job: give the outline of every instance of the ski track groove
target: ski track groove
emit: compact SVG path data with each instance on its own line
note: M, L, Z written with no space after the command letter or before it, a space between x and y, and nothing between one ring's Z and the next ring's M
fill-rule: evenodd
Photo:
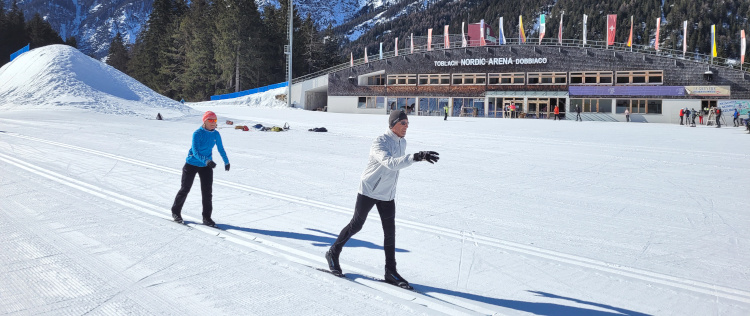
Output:
M474 237L475 243L559 262L650 282L708 295L746 303L750 303L750 292L639 269L549 250L494 238L479 235ZM222 180L214 180L215 184L280 200L331 211L351 216L351 209L318 201ZM3 134L9 136L47 144L87 153L181 176L181 170L162 166L117 155L72 145L42 139L10 132ZM463 232L451 229L406 220L396 219L396 223L400 226L427 233L434 234L461 240L465 238ZM159 208L142 201L136 200L110 191L109 194L123 198L122 205L144 211L151 215L159 217L166 217L168 210ZM78 184L70 185L106 199L112 199L101 193L107 191L61 175L56 175ZM51 177L24 166L25 163L0 153L0 159L24 169L58 181ZM243 232L234 232L233 235L251 235L250 240L279 247L288 248ZM667 152L645 147L640 149L662 153ZM734 154L738 158L746 158L747 155ZM317 262L324 261L316 257L311 259ZM33 167L54 174L54 173L35 166ZM628 150L639 146L627 146ZM199 231L206 228L195 226ZM293 257L292 261L300 263ZM231 237L225 230L225 235ZM549 142L554 145L558 142Z

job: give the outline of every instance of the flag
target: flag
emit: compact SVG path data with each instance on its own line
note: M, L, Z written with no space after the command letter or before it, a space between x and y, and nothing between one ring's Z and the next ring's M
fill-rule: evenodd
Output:
M433 49L431 48L432 42L432 28L431 28L429 29L428 30L427 48L428 51L430 51Z
M449 30L449 25L445 25L444 28L444 48L450 48Z
M414 33L411 33L410 36L410 53L414 54L413 53L414 51L413 34Z
M545 16L546 15L542 14L540 16L540 27L539 44L541 44L541 43L546 31L546 25Z
M715 25L712 25L711 28L711 45L712 49L711 56L713 57L717 57L717 52L715 30L716 30Z
M563 13L562 11L559 25L558 40L559 44L562 44L563 26L563 21L564 11Z
M741 30L741 64L745 64L744 63L746 48L746 42L745 31L743 30Z
M630 32L627 44L628 47L632 47L633 33L633 16L631 16L631 25Z
M617 16L616 14L610 14L609 16L608 14L607 25L607 46L612 45L614 45L615 39L616 24Z
M503 26L503 17L500 17L499 24L499 32L498 37L499 45L501 45L506 44L506 40L504 35Z
M683 35L683 58L685 58L687 47L687 38L688 40L687 33L687 21L686 19L683 23L684 32Z
M587 27L587 16L585 13L583 16L583 45L586 45L587 41L586 37Z
M480 46L484 46L486 45L485 36L485 31L484 22L483 18L480 22Z
M462 35L462 47L466 47L467 46L467 42L464 31L464 26L465 22L462 22L462 31L461 29Z
M382 60L383 58L383 51L382 44L384 43L380 42L379 58L380 59Z
M655 50L658 51L659 51L659 34L661 21L659 16L656 22L656 27L655 46Z
M369 63L367 53L367 49L365 46L364 59L365 63Z
M351 52L350 59L350 67L353 67L354 63L353 58L353 52Z
M398 37L396 37L395 40L395 56L398 56Z
M522 16L519 15L519 36L521 44L526 42L525 34L522 21Z

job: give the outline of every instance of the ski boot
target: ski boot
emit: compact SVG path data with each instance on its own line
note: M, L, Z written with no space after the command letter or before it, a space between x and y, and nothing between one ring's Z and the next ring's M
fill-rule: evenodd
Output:
M212 219L203 217L203 223L204 225L216 228L219 228L216 225L216 224Z
M326 252L325 257L327 262L331 273L339 277L343 277L344 276L342 272L341 268L339 264L339 254L334 252L330 249Z
M176 223L184 224L183 218L182 218L180 214L178 214L172 213L173 221L178 222Z
M385 273L385 281L390 284L398 286L405 289L413 290L413 287L410 286L408 281L407 281L402 277L400 276L396 270L397 269L392 269L386 268Z

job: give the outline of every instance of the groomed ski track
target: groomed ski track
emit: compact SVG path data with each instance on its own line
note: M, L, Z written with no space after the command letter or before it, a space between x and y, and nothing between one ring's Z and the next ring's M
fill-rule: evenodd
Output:
M397 226L427 233L474 243L566 264L597 270L601 272L690 291L745 303L750 303L750 292L695 281L609 263L474 234L469 237L464 232L411 221L397 219ZM170 209L148 203L114 192L42 168L5 154L0 154L0 160L24 170L67 186L155 217L170 219ZM224 231L189 223L190 228L209 234L244 247L308 266L324 267L325 263L321 253L300 250L277 243L257 235L228 228ZM365 278L356 278L355 281L363 286L382 292L388 296L412 302L431 310L430 314L437 312L454 315L459 315L467 313L492 314L497 312L464 299L426 291L424 295L400 289ZM351 209L318 201L222 180L215 180L213 184L236 190L261 195L275 199L351 216ZM76 151L163 172L177 175L182 174L180 170L100 151L13 133L3 133L2 136L8 136ZM364 268L342 262L342 266L346 272L360 274L364 276L376 277L380 274L368 271ZM199 220L185 215L186 221L199 222ZM421 290L419 285L415 285L416 290ZM377 215L370 216L377 221Z

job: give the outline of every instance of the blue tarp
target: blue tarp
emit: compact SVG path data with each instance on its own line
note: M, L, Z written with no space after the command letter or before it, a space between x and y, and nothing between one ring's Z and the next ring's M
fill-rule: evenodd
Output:
M25 52L28 52L30 48L30 44L27 44L26 46L14 53L10 55L10 61L14 60L14 59L20 55Z
M232 93L220 95L215 95L210 97L211 102L212 101L236 98L240 97L268 91L274 89L288 86L288 82L283 82L281 83L275 84L267 86L254 89L248 90Z

